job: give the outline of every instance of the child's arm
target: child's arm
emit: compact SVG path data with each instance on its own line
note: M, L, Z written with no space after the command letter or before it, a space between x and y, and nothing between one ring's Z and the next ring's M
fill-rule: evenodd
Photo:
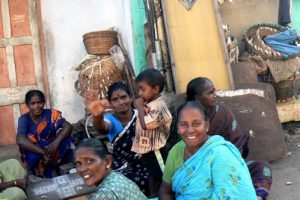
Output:
M144 119L145 115L144 106L144 100L141 98L137 98L135 101L135 106L138 111L138 115L141 126L144 130L147 130L146 124Z

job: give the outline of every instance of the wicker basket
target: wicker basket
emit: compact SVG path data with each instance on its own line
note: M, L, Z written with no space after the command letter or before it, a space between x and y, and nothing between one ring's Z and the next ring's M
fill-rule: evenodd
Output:
M284 56L279 52L273 49L266 44L263 40L263 38L269 35L271 35L279 33L281 31L268 27L260 27L259 29L258 27L256 34L254 38L255 42L255 43L258 47L261 55L262 53L265 57L269 58L273 58L284 59Z
M276 51L271 48L266 44L265 43L262 38L268 35L272 35L286 30L286 28L279 25L266 23L261 23L263 24L258 24L254 25L247 29L247 30L244 35L245 35L246 45L247 43L249 53L252 55L256 55L260 56L265 59L280 60L285 59L280 53Z
M95 32L90 32L83 35L83 41L86 49L89 54L98 55L109 55L109 49L113 46L118 44L117 32L115 31L97 31Z
M103 99L107 97L107 91L109 86L113 83L119 81L123 79L122 75L122 71L118 68L111 57L112 56L98 56L85 60L81 65L81 70L75 83L75 87L77 92L83 97L85 93L88 89L98 90L99 94L99 98Z

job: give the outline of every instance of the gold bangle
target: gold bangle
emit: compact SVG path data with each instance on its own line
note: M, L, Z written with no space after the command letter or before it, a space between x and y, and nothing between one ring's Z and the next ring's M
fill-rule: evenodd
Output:
M12 180L14 181L14 186L17 186L17 184L16 180Z

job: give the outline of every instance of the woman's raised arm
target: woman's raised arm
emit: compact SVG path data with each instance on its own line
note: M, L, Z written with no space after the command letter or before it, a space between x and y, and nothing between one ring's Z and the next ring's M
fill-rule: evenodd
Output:
M105 103L107 103L102 101L104 100L95 100L97 101L93 101L88 105L88 109L90 113L91 113L93 117L94 125L95 125L97 129L103 133L107 133L109 129L109 123L104 120L105 107Z

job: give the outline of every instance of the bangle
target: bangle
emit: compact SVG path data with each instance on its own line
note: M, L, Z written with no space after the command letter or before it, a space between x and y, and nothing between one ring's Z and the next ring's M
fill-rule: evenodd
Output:
M13 180L14 184L14 186L17 186L17 184L16 180Z

